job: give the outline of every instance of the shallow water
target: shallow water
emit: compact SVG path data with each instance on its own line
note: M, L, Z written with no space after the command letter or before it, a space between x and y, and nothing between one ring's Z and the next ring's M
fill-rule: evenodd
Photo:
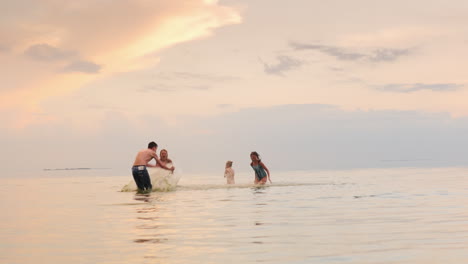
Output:
M148 195L119 191L132 176L118 177L83 175L73 171L49 174L40 178L0 179L0 263L242 263L467 263L468 256L468 168L413 169L412 168L309 172L282 172L272 174L273 185L252 186L250 173L236 175L236 186L225 186L222 175L183 175L176 190L169 192L154 192Z

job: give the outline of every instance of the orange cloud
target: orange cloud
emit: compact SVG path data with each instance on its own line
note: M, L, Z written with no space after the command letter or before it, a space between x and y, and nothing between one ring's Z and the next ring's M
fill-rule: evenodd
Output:
M156 57L149 60L145 56L175 44L211 35L213 29L226 25L240 22L241 18L236 10L218 5L217 1L188 0L180 1L98 1L81 1L77 3L48 0L43 0L39 5L36 1L30 0L32 5L38 7L36 14L32 15L29 11L21 9L19 5L10 7L16 14L9 22L10 27L0 24L0 33L8 35L9 57L15 56L18 60L10 60L10 65L0 65L0 70L12 69L23 72L17 77L8 77L11 89L0 91L0 111L4 112L18 107L24 111L36 112L40 102L49 97L64 94L77 89L88 83L98 79L110 77L113 73L129 71L143 68L150 63L158 62ZM22 121L16 124L27 124L30 119L23 116ZM27 57L33 51L47 53ZM90 71L86 71L85 67L93 67ZM4 81L4 77L0 76L0 82ZM70 72L74 69L79 72ZM67 56L54 56L66 54Z

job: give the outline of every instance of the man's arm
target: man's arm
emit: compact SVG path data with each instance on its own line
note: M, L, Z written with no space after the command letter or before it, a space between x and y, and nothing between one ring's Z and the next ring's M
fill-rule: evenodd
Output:
M160 167L164 169L174 171L175 167L169 168L161 162L159 158L155 152L154 155L151 156L156 160L156 164L159 164ZM152 167L157 167L154 165L152 165Z
M149 151L149 156L150 154L151 159L150 158L146 165L148 167L157 167L157 164L154 165L149 163L153 158L156 160L158 158L156 153L151 151Z

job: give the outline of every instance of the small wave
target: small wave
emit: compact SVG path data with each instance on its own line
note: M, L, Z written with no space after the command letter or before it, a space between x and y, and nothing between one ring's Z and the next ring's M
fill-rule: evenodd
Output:
M335 183L275 183L262 185L250 183L248 184L203 184L185 185L169 184L164 183L159 185L153 185L152 192L161 192L174 191L176 190L181 191L204 190L230 189L258 188L259 189L268 188L283 187L306 186L334 185L342 185ZM123 187L121 191L124 192L134 192L138 190L134 182L131 182Z
M210 184L188 185L181 185L177 186L177 190L204 190L227 189L232 189L253 188L259 188L282 187L306 186L331 185L337 185L334 183L275 183L262 185L256 184L250 183L252 184Z

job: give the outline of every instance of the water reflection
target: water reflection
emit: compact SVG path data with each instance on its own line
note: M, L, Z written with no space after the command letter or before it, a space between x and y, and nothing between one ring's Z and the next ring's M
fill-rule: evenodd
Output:
M134 200L148 202L150 202L150 196L151 194L136 193L134 197Z
M161 243L165 241L167 241L167 239L135 239L134 242L137 243L150 243L157 244Z
M263 185L255 185L255 186L251 188L253 192L253 194L264 194L266 189L267 189L267 187Z
M157 195L147 194L136 193L134 199L138 201L143 201L142 207L136 208L136 217L137 221L135 227L137 231L136 233L138 237L132 241L136 243L157 244L163 243L169 239L162 236L158 231L161 227L160 210L157 203L161 199Z
M265 228L266 223L265 221L268 217L269 213L268 206L268 202L270 198L267 194L268 194L268 186L262 185L257 185L252 188L252 192L253 198L251 204L252 208L251 215L253 222L253 230L249 243L256 245L255 247L259 246L263 248L265 244L269 239L265 232L267 232Z

